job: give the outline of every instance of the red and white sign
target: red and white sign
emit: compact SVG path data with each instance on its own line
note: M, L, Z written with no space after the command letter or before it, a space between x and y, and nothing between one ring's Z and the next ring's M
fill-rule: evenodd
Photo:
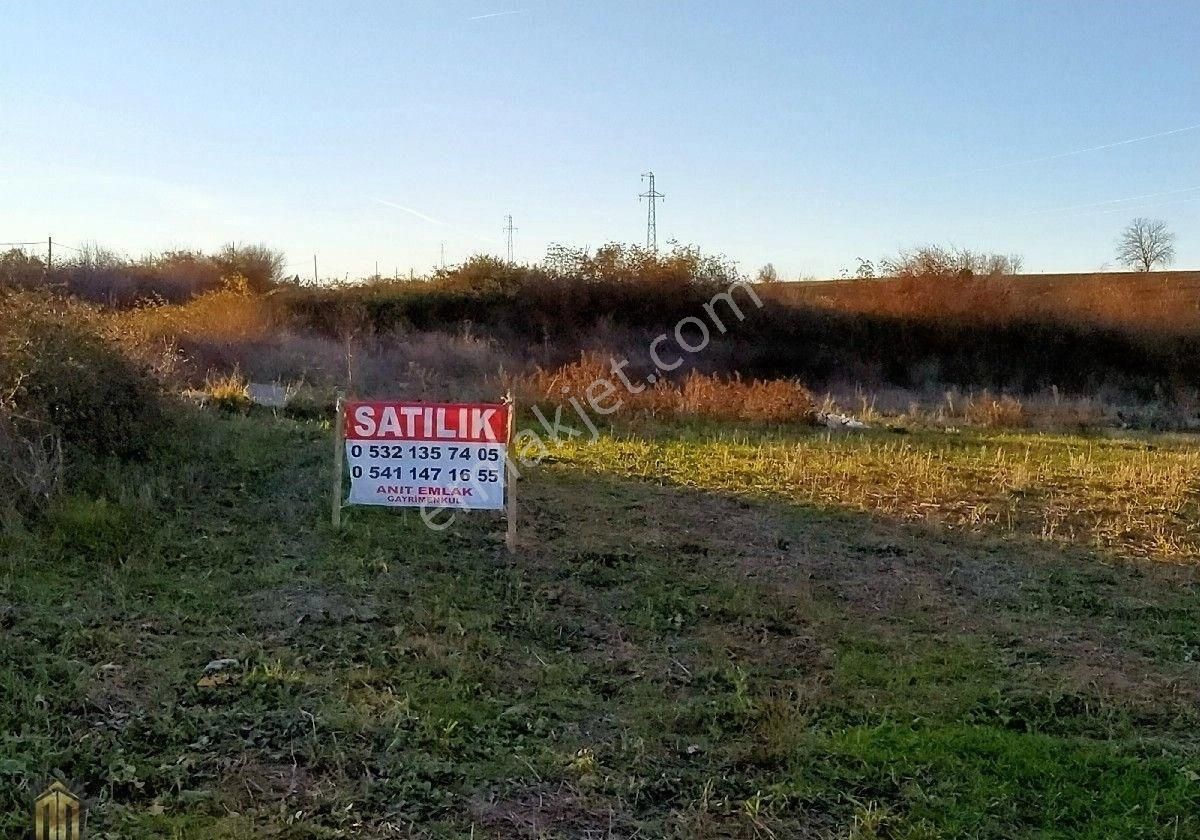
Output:
M345 403L343 416L346 454L351 480L349 503L366 505L442 507L464 509L502 509L504 505L505 470L508 438L508 406L492 404L449 404L382 402Z

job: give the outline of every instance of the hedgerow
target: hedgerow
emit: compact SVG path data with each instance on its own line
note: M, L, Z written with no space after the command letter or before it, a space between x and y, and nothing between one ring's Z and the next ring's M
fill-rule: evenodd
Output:
M3 460L4 488L17 507L36 505L55 493L63 467L79 461L142 457L165 427L164 403L160 386L149 365L134 349L122 346L108 323L86 305L40 293L0 293L0 456Z

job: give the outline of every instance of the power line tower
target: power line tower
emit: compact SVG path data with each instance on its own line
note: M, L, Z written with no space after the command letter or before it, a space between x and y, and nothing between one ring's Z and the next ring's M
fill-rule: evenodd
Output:
M647 192L639 194L639 200L643 198L648 199L647 231L646 246L656 253L657 249L656 220L656 202L660 199L665 199L665 195L655 190L655 174L651 171L642 174L643 181L648 179L649 187Z
M506 216L506 225L503 229L506 235L507 251L507 261L512 264L514 260L514 253L513 234L518 229L513 226L513 220L511 214Z

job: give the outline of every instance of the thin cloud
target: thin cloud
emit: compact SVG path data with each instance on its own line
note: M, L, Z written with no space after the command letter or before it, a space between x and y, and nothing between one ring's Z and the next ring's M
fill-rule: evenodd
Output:
M498 240L492 237L484 236L468 231L464 231L458 227L409 207L385 200L376 198L372 200L378 204L405 212L432 224L446 228L451 231L463 234L489 244L498 244Z
M490 13L468 17L466 21L473 21L520 14L527 12L527 9L519 9L517 10L513 10Z
M995 218L1018 218L1069 211L1094 208L1139 201L1146 199L1191 192L1200 190L1200 186L1189 187L1149 193L1088 203L1040 209L1015 215Z
M389 207L400 210L433 224L444 226L445 222L425 214L417 210L392 202L376 198L375 201L380 204Z
M1147 204L1134 204L1122 207L1103 209L1095 209L1071 215L1065 218L1074 218L1100 214L1127 213L1135 210L1139 212L1155 208L1182 204L1200 201L1200 195L1191 197Z
M1110 149L1141 142L1157 139L1200 129L1200 123L1156 133L1088 147L1050 155L1008 162L969 171L971 173L982 173L1010 167L1051 161L1088 153Z
M1159 139L1194 131L1200 130L1200 122L1164 131L1154 133L1047 155L997 163L981 167L950 172L907 180L874 185L876 189L900 189L974 175L994 172L1012 168L1056 161L1073 157Z

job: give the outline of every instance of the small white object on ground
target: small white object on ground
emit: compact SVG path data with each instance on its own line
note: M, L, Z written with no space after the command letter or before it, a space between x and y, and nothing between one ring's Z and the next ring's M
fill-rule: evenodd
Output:
M247 387L247 393L250 399L254 404L274 408L284 408L290 396L289 389L276 384L250 383Z
M210 661L204 668L204 674L210 674L214 673L238 666L239 660L232 658L223 658Z
M821 412L817 414L818 422L830 429L864 429L869 428L867 424L850 416L831 412Z

